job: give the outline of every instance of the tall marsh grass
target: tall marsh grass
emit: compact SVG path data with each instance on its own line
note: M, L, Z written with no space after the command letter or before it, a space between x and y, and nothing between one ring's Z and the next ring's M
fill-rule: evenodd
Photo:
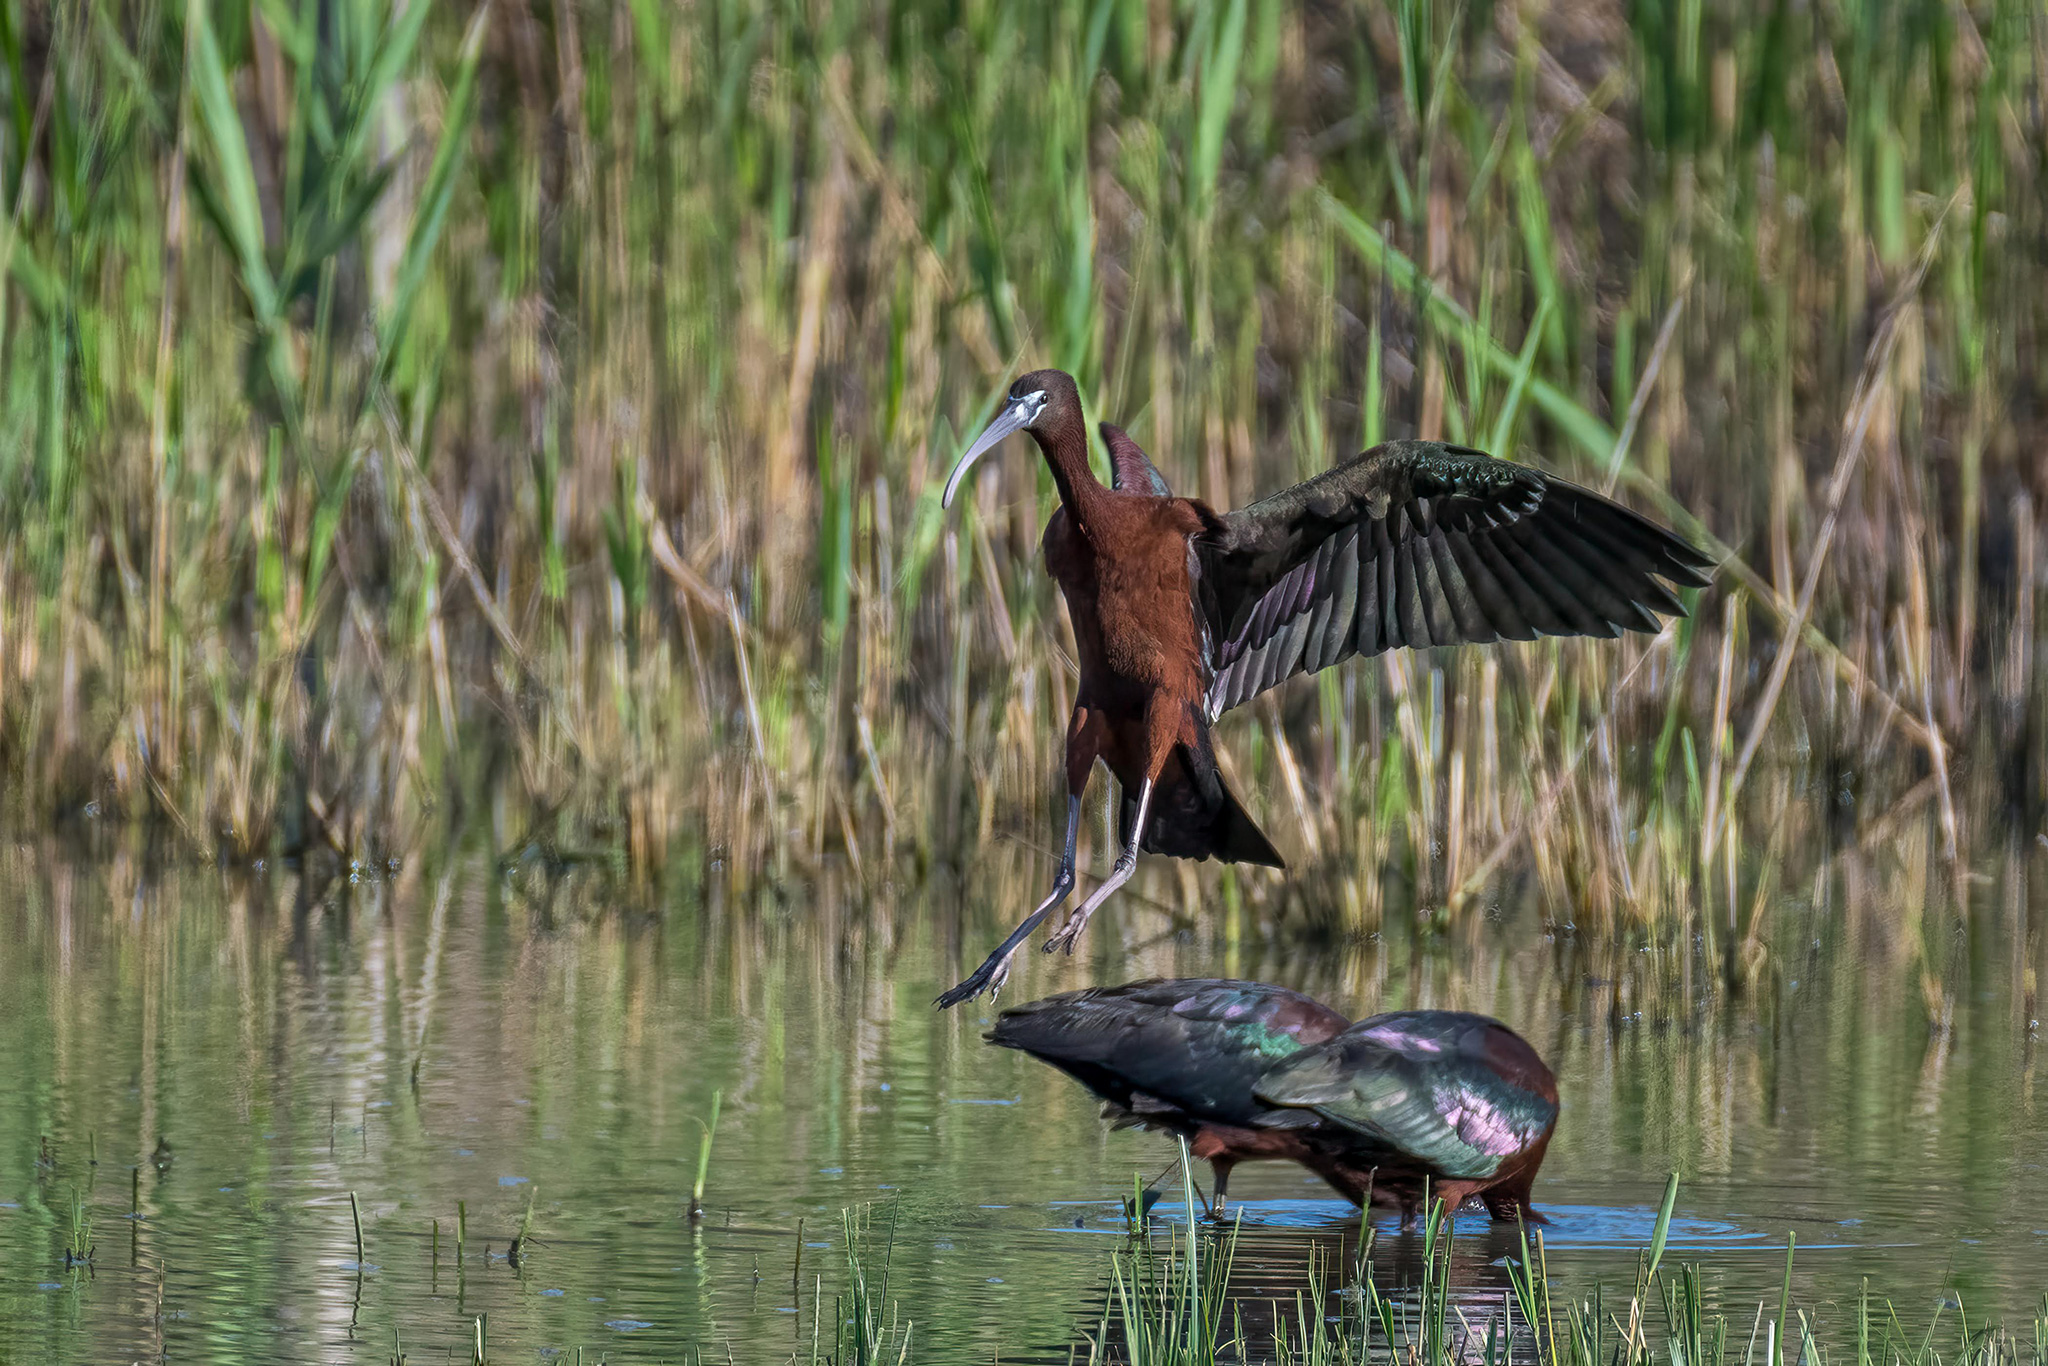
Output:
M424 5L411 0L102 6L51 0L0 22L0 804L6 815L237 860L311 851L369 862L470 830L553 871L593 860L630 878L710 877L737 890L838 862L870 890L964 861L999 837L1051 843L1057 747L1074 680L1071 638L1035 552L1051 486L1021 449L994 462L962 510L941 516L935 481L1015 370L1046 363L1074 370L1095 410L1130 427L1180 490L1231 505L1392 435L1457 438L1608 487L1729 557L1689 619L1652 638L1393 656L1300 683L1222 728L1227 763L1297 869L1288 880L1163 868L1153 894L1343 933L1372 931L1391 901L1472 915L1527 878L1562 924L1687 929L1739 965L1775 892L1835 847L1903 841L1930 886L1966 896L1971 866L2008 851L2023 862L2048 794L2042 351L2048 308L2048 20L2027 2L1285 5L1263 0Z
M1649 1243L1641 1250L1635 1284L1623 1299L1597 1283L1575 1285L1568 1255L1552 1259L1538 1233L1523 1230L1519 1252L1502 1259L1508 1284L1505 1293L1465 1283L1452 1254L1458 1231L1439 1206L1421 1233L1417 1274L1390 1285L1377 1268L1371 1229L1348 1267L1312 1247L1291 1302L1268 1297L1262 1304L1232 1292L1232 1263L1237 1229L1203 1231L1187 1223L1163 1240L1143 1234L1115 1254L1100 1319L1082 1338L1090 1366L1201 1366L1261 1362L1285 1366L1511 1366L1715 1366L1738 1359L1748 1366L1941 1366L2039 1366L2048 1360L2048 1298L2018 1326L2006 1327L1943 1293L1927 1315L1906 1315L1864 1283L1854 1300L1811 1309L1792 1303L1792 1246L1776 1305L1760 1302L1745 1315L1697 1264L1663 1265L1675 1177Z
M1268 1361L1280 1366L1511 1366L1715 1366L1737 1360L1752 1366L1942 1366L2038 1366L2048 1355L2048 1302L2021 1326L2008 1327L1947 1301L1909 1329L1896 1304L1865 1291L1831 1316L1796 1307L1775 1320L1758 1304L1751 1325L1732 1320L1715 1305L1703 1267L1688 1263L1639 1286L1624 1301L1595 1286L1578 1293L1551 1287L1523 1263L1509 1264L1516 1289L1508 1296L1479 1294L1433 1271L1418 1284L1381 1286L1369 1267L1357 1281L1346 1281L1324 1268L1311 1268L1293 1303L1256 1306L1272 1315L1271 1330L1263 1336L1246 1329L1246 1305L1232 1302L1224 1286L1229 1263L1204 1272L1177 1243L1157 1253L1154 1283L1141 1292L1127 1287L1120 1261L1099 1331L1088 1338L1086 1360L1099 1366L1217 1366ZM1222 1333L1208 1338L1186 1318L1184 1302L1210 1303ZM1448 1246L1427 1255L1448 1258Z

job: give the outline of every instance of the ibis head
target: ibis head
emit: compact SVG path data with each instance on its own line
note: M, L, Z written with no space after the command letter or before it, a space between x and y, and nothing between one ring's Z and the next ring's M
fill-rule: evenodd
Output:
M1048 369L1023 374L1011 386L995 418L959 458L946 483L941 504L949 508L972 466L981 456L1018 431L1029 431L1049 451L1055 439L1070 428L1083 431L1080 397L1074 379L1063 371Z

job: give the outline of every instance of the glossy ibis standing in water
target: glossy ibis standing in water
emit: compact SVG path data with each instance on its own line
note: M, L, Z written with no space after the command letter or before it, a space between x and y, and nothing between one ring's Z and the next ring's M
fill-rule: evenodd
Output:
M1215 761L1209 726L1223 713L1290 677L1390 648L1658 630L1660 614L1684 614L1667 585L1704 586L1709 559L1678 537L1608 498L1527 467L1435 441L1393 441L1240 510L1219 514L1198 500L1175 497L1134 441L1105 423L1114 483L1104 487L1091 471L1079 392L1067 373L1042 369L1016 380L999 414L951 470L942 501L949 507L975 460L1014 432L1029 431L1051 468L1061 502L1045 529L1042 551L1068 606L1080 659L1080 681L1066 739L1067 819L1064 847L1051 893L972 974L937 1000L942 1008L1001 987L1016 948L1072 892L1082 794L1095 761L1104 760L1121 785L1121 851L1112 872L1045 946L1070 950L1095 910L1132 874L1139 851L1281 867L1281 857L1226 787Z
M1375 1016L1351 1026L1335 1011L1293 991L1252 982L1194 979L1149 981L1066 993L1004 1011L987 1037L993 1044L1022 1050L1067 1072L1105 1101L1104 1118L1179 1134L1214 1169L1214 1212L1222 1211L1230 1171L1239 1161L1289 1159L1312 1170L1352 1203L1390 1205L1412 1220L1428 1195L1453 1209L1476 1195L1496 1219L1539 1218L1527 1203L1559 1112L1554 1076L1533 1049L1504 1025L1483 1016L1450 1011L1405 1011Z

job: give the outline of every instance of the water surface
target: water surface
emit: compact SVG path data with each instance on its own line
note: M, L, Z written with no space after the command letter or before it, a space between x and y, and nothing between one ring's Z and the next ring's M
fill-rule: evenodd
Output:
M484 1314L497 1360L534 1361L581 1347L611 1360L808 1358L816 1316L846 1284L842 1211L869 1205L867 1244L923 1360L1057 1359L1096 1318L1134 1175L1152 1177L1172 1154L1159 1136L1108 1132L1081 1088L1049 1069L981 1042L985 1005L939 1015L928 1006L1016 908L951 885L863 894L831 871L740 903L716 892L651 899L579 872L548 897L471 854L334 877L157 866L125 854L83 862L27 843L0 852L0 1059L0 1360L379 1361L465 1353ZM1970 884L1969 903L1903 918L1885 861L1834 866L1774 911L1775 939L1744 950L1734 988L1702 946L1588 945L1539 908L1509 909L1450 935L1399 918L1372 943L1307 945L1233 915L1181 929L1141 893L1111 905L1072 961L1030 954L1011 985L1016 997L1146 975L1232 973L1297 985L1357 1014L1416 1005L1478 1009L1511 1021L1561 1075L1564 1115L1538 1188L1554 1274L1569 1288L1630 1282L1668 1171L1685 1177L1669 1255L1702 1262L1738 1337L1781 1273L1788 1230L1799 1237L1794 1294L1828 1321L1868 1278L1916 1314L1951 1296L1996 1314L2027 1311L2048 1281L2048 1214L2031 996L2042 956L2024 852ZM1252 1296L1292 1295L1312 1254L1350 1256L1357 1215L1296 1168L1254 1164L1232 1178L1244 1211L1236 1283ZM1465 1221L1455 1259L1462 1284L1497 1294L1512 1236ZM701 1131L716 1091L723 1100L702 1220L685 1216ZM1411 1274L1417 1239L1380 1220L1374 1254L1383 1282ZM995 852L1007 883L1023 886L1039 871L1027 854ZM1177 1178L1169 1178L1155 1223L1185 1218ZM77 1209L92 1263L66 1267ZM533 1241L516 1263L505 1254L531 1205ZM350 1193L360 1207L365 1248L358 1264Z

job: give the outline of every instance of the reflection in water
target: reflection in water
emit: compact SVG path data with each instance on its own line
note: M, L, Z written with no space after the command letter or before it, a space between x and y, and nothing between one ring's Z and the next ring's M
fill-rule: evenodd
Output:
M313 887L295 875L148 868L123 855L87 867L35 847L0 852L0 1058L0 1354L70 1359L372 1360L466 1354L479 1313L504 1352L552 1348L765 1360L803 1351L846 1280L840 1211L870 1201L888 1238L889 1284L925 1360L1016 1359L1035 1343L1058 1355L1097 1317L1133 1174L1152 1175L1170 1154L1158 1137L1104 1129L1083 1089L1047 1068L981 1043L987 1007L937 1014L929 1002L1009 909L1000 891L1036 869L1029 855L997 850L972 879L990 900L960 922L948 890L863 901L831 875L743 910L717 895L654 908L572 878L546 916L471 857ZM1400 925L1372 943L1318 947L1262 939L1229 914L1189 938L1141 894L1100 923L1086 956L1019 963L1018 998L1098 981L1222 971L1281 982L1353 1011L1423 1006L1480 1010L1513 1022L1555 1065L1565 1100L1559 1133L1536 1191L1554 1276L1569 1285L1629 1283L1668 1170L1685 1175L1670 1256L1704 1260L1723 1303L1742 1312L1776 1288L1788 1229L1800 1238L1794 1291L1826 1321L1866 1275L1916 1313L1947 1291L1986 1311L2022 1310L2041 1290L2048 1222L2028 994L2042 961L2021 857L1987 873L1969 909L1892 907L1916 885L1873 857L1814 875L1809 899L1775 907L1776 937L1746 949L1736 988L1687 945L1581 943L1524 908L1444 934ZM1252 1163L1232 1179L1245 1205L1234 1273L1251 1297L1291 1297L1314 1256L1355 1256L1358 1216L1299 1168ZM1460 1221L1453 1265L1461 1287L1498 1298L1515 1235L1471 1217ZM1420 1242L1379 1218L1372 1256L1382 1286L1413 1278ZM712 1092L724 1098L702 1221L684 1215ZM1186 1218L1173 1177L1154 1224ZM1943 1033L1927 1026L1933 999L1954 1003ZM532 1244L508 1255L532 1202Z

